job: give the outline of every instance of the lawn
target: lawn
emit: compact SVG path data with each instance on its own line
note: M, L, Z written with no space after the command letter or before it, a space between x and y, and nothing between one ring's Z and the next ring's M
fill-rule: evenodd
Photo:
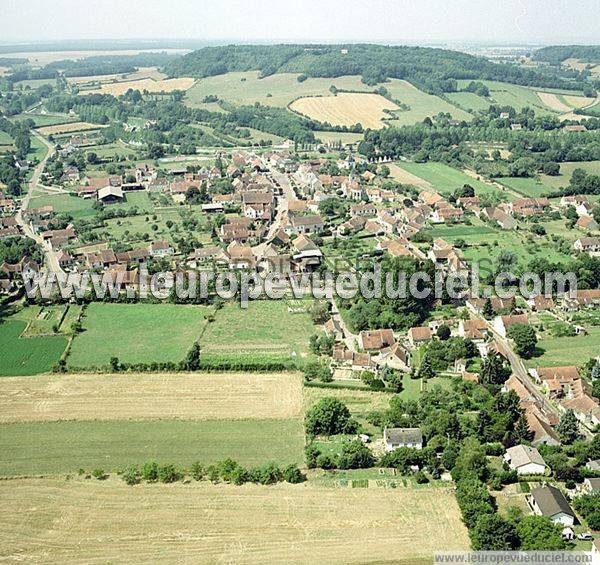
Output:
M32 197L29 204L29 208L36 208L44 206L53 206L55 213L64 213L72 215L76 219L93 216L97 213L93 208L94 200L90 199L84 199L76 196L65 194L45 194L41 195L37 190Z
M474 243L461 250L464 256L469 262L478 261L482 262L489 261L493 262L501 252L507 250L516 254L519 264L524 267L535 257L543 257L551 261L566 261L570 259L569 255L560 252L547 236L538 238L531 242L526 241L524 233L511 230L498 230L493 234L487 234L480 244Z
M294 354L302 357L307 354L309 338L316 330L308 313L304 312L293 313L289 312L287 302L280 300L251 301L246 309L242 309L238 302L228 302L217 312L215 321L208 324L200 342L204 357L224 359L241 357L266 356L280 360L290 360Z
M465 184L468 184L474 188L477 196L481 196L486 194L499 193L500 191L493 186L476 179L459 170L442 163L431 162L425 163L402 162L401 167L410 173L430 183L439 192L447 195L452 193Z
M546 196L552 189L544 181L545 174L538 177L502 177L495 179L500 183L525 197L537 197Z
M70 367L80 368L106 367L112 357L118 357L120 361L132 363L179 361L183 359L191 346L200 336L206 322L204 316L209 311L207 307L166 304L117 304L91 303L86 310L82 321L85 331L75 338L68 361Z
M303 462L304 435L302 421L297 419L239 420L215 420L197 421L166 419L158 420L71 421L12 423L0 425L0 476L71 473L83 468L89 471L98 467L111 472L132 464L140 464L151 459L187 467L196 460L209 464L228 457L234 458L244 465L257 465L271 461L286 464Z
M478 244L488 237L492 237L497 235L498 231L490 225L485 223L474 216L470 220L472 225L459 224L457 225L435 225L433 229L426 231L434 238L442 238L446 240L450 243L454 243L457 240L461 239L470 244Z
M433 117L441 112L449 113L455 119L470 121L474 116L437 96L426 93L420 90L407 81L396 79L392 79L383 85L388 91L394 100L409 106L409 110L399 110L394 113L395 119L387 123L394 126L411 125L421 121L427 117Z
M220 99L238 105L252 105L257 102L270 106L287 107L294 99L306 96L326 96L331 95L329 88L334 85L341 90L372 92L373 88L368 86L363 83L360 76L347 76L332 78L309 78L301 83L297 81L297 74L289 73L279 73L260 79L257 70L248 72L234 72L200 79L186 94L186 104L195 107L201 106L205 97L209 95L215 95Z
M36 337L42 335L46 335L53 334L53 328L59 326L61 330L69 331L69 325L61 324L64 316L66 318L67 313L71 310L75 313L79 311L79 307L74 305L73 306L65 305L50 305L41 307L37 306L26 307L16 312L12 317L13 320L20 320L29 324L23 337Z
M529 360L525 363L530 367L573 365L581 365L591 358L598 354L598 345L600 342L600 327L588 327L588 335L581 335L573 337L555 337L548 339L543 339L538 342L538 348L544 351L543 355Z
M32 375L49 371L54 364L58 362L67 345L67 338L59 336L23 338L19 337L27 327L25 321L9 318L0 322L0 348L2 359L0 366L0 376Z

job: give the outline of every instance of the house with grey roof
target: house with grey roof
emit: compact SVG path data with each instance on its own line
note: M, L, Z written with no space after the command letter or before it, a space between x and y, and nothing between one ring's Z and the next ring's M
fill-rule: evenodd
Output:
M516 471L518 475L540 474L544 474L548 468L544 460L536 448L526 445L518 445L507 449L505 454L504 459L511 469Z
M390 452L401 447L407 447L420 450L423 446L423 438L420 428L389 428L385 427L383 437L386 451Z
M547 485L545 486L532 489L531 493L527 498L528 503L535 514L548 517L554 522L566 526L573 526L576 518L575 514L564 495L559 489L553 486Z

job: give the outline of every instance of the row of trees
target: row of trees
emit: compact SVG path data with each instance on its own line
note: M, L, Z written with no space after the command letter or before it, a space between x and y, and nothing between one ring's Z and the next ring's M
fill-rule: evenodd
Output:
M159 464L155 461L149 461L140 466L132 465L123 470L120 474L124 481L131 486L143 481L149 483L171 483L179 481L190 475L195 481L208 480L214 483L222 482L240 485L248 482L252 482L265 485L269 485L284 481L290 483L304 482L305 478L296 465L289 465L283 468L272 462L248 469L229 458L220 461L213 465L204 466L199 462L194 462L188 470L179 468L172 464Z

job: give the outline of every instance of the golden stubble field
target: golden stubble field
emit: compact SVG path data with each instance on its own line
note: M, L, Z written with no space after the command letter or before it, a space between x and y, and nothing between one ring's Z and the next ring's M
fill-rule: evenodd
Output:
M302 414L303 396L301 377L295 374L208 373L152 374L91 374L41 375L33 377L8 377L0 379L0 423L57 421L62 420L108 420L174 418L195 420L236 419L272 419L297 418Z
M447 489L328 488L311 484L262 486L250 484L241 486L205 483L128 486L115 477L102 481L77 479L22 479L0 482L3 511L0 515L0 559L4 561L59 563L132 563L165 562L194 563L354 563L391 561L408 564L431 562L432 553L438 550L467 550L470 544L452 492Z
M107 127L106 125L102 125L85 122L71 122L57 125L38 127L36 131L45 136L69 133L81 132L85 131L96 130Z
M316 120L334 125L343 125L350 126L360 122L364 128L379 129L385 124L381 120L388 115L383 110L395 110L399 108L396 104L377 94L371 93L339 93L335 96L319 96L299 98L290 104L289 108L294 111Z
M163 92L168 93L177 90L185 91L192 87L196 82L194 78L184 77L161 80L154 80L151 78L145 78L138 80L134 80L112 83L102 84L99 88L86 90L82 90L80 94L92 94L96 93L105 94L109 94L115 96L120 96L126 93L130 89L138 90L141 92L145 90L151 93L158 93Z

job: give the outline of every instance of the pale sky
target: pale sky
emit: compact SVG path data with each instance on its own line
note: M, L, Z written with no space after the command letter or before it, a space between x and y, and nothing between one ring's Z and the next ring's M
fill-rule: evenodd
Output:
M466 41L490 43L600 43L600 0L16 0L0 0L0 41L41 41L67 39L185 39L189 38L212 41L354 41L428 43L452 41Z

